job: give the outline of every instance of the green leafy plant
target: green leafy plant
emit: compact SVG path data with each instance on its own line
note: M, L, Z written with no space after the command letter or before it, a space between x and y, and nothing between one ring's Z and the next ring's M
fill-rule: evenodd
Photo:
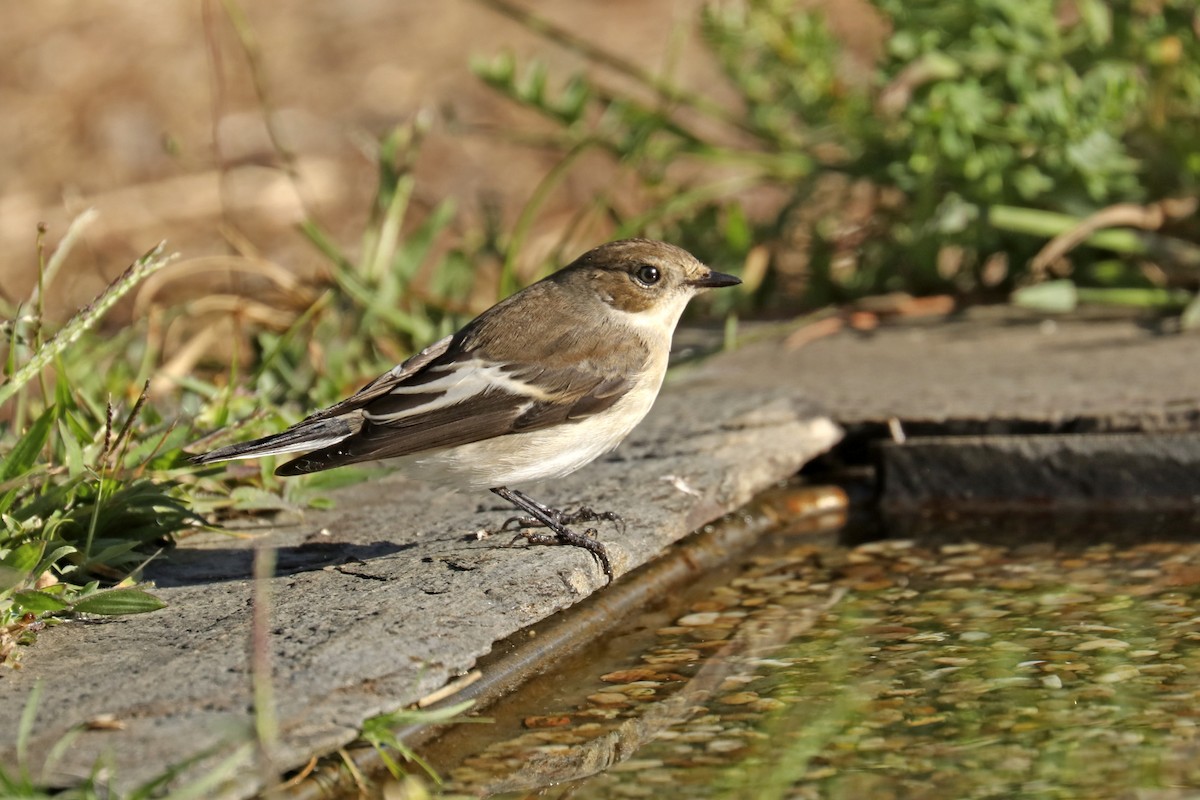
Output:
M463 301L481 279L471 250L447 246L456 208L447 200L415 224L407 216L415 185L411 169L425 128L421 119L390 132L378 145L378 192L356 256L351 256L311 217L301 229L328 260L324 274L307 286L267 263L244 267L275 283L287 300L276 308L253 297L255 311L273 323L247 325L247 365L235 358L225 381L194 367L162 380L159 353L140 320L118 331L96 334L97 323L118 303L172 261L159 247L135 263L94 301L56 330L45 316L43 297L93 214L82 215L38 272L37 287L26 304L2 308L5 382L0 385L0 579L0 664L45 626L73 613L130 613L162 607L159 601L128 583L143 563L184 529L205 524L203 516L274 512L325 504L328 490L373 474L373 469L344 470L284 483L273 478L273 459L263 459L248 475L244 466L188 467L184 447L199 451L234 431L243 438L290 424L319 405L328 404L421 347L455 329L472 310ZM146 390L131 395L130 389L153 379L179 390L150 403ZM160 318L188 316L187 306L154 307ZM130 403L122 416L110 399L113 395ZM195 430L215 432L197 442Z
M183 503L168 473L177 461L183 434L152 412L146 412L144 392L120 421L112 404L95 401L102 379L88 332L123 295L172 261L158 247L136 262L87 307L81 310L49 337L41 297L85 220L77 224L41 273L29 314L5 308L6 382L0 386L0 402L8 403L6 421L0 425L0 634L0 663L11 661L19 644L30 641L40 628L68 613L127 614L157 610L163 602L134 586L128 580L152 553L169 543L177 531L198 521ZM73 382L84 377L86 388Z
M615 192L596 199L623 234L641 232L677 239L718 260L752 262L756 243L773 243L772 269L749 283L761 305L816 306L889 290L1003 297L1014 287L1046 276L1047 266L1029 267L1047 237L1090 225L1089 234L1061 250L1050 269L1083 284L1196 286L1200 279L1200 231L1192 214L1200 178L1200 143L1189 133L1200 121L1200 48L1192 31L1195 9L1190 0L1165 0L1161 3L992 0L967 5L924 0L872 0L873 8L891 32L862 80L846 78L848 54L819 11L804 10L789 0L712 3L701 12L700 27L737 100L724 106L634 65L504 0L476 0L585 58L598 69L556 84L540 61L522 67L507 53L475 65L480 77L508 97L545 115L560 126L548 139L572 163L583 149L609 153L617 170L634 176L647 195L634 214ZM1114 205L1151 203L1168 213L1098 222L1096 215ZM751 219L740 209L748 189L773 188L777 202ZM1104 234L1122 227L1133 244L1113 249ZM602 72L617 73L634 88L610 89Z
M404 709L371 717L364 722L360 737L374 748L391 775L398 780L407 774L402 765L392 754L398 755L401 761L411 762L416 764L440 786L442 780L426 761L396 735L399 729L416 725L433 725L456 724L465 722L490 723L490 718L466 718L460 716L475 703L469 700L435 709Z

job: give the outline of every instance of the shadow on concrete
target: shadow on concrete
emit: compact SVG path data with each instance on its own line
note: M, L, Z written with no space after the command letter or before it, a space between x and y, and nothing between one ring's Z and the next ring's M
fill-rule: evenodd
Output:
M247 580L253 577L254 548L218 548L195 550L173 550L147 567L145 577L160 587L177 587L233 581ZM413 542L401 544L385 541L379 541L367 544L344 542L308 542L297 545L279 547L276 551L275 577L317 571L345 564L361 563L417 548L419 543Z

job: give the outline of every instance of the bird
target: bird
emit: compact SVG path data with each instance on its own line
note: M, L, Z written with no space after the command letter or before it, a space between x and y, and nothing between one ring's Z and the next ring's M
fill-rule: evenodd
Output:
M665 242L636 238L610 242L594 248L561 269L498 302L455 333L432 344L370 382L352 396L313 414L281 432L191 457L194 464L300 453L274 471L279 476L295 476L368 460L397 459L403 470L423 479L473 490L487 489L529 516L510 517L503 527L515 522L529 545L576 545L591 552L611 584L614 575L608 554L594 527L579 533L569 526L599 519L621 521L618 514L582 508L572 514L541 504L513 486L564 477L617 447L648 413L664 381L673 332L689 300L701 290L738 285L738 277L715 271L681 248Z

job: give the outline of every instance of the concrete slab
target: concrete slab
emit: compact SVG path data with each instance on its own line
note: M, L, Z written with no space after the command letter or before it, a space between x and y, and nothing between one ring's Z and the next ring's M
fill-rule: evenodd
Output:
M765 376L790 372L848 433L842 456L879 467L882 507L893 515L940 513L975 514L1028 510L1183 511L1200 507L1200 438L1200 339L1193 335L1165 335L1131 317L1049 319L1013 309L988 306L948 319L913 320L862 332L846 329L822 338L793 337L804 346L790 346L779 337L743 348L727 377L746 387Z
M270 613L261 651L269 662L280 741L270 754L270 769L294 768L353 739L365 718L409 704L467 671L494 643L604 587L604 577L589 554L576 548L505 548L509 535L478 539L477 530L498 527L512 512L493 498L449 493L395 475L342 492L335 511L308 514L297 524L260 533L251 541L208 535L194 537L148 571L169 607L155 614L68 624L46 632L23 656L23 667L0 676L0 760L15 766L18 719L32 688L40 682L42 694L27 766L38 776L55 744L78 725L107 716L121 726L82 731L45 774L53 783L71 783L88 774L99 757L111 766L111 784L124 790L153 778L166 768L196 758L179 781L208 775L215 783L201 794L211 797L247 797L272 777L253 747L251 640L254 614L253 547L277 547L279 569L267 588ZM723 358L674 375L649 418L613 456L531 495L554 506L588 505L621 512L628 526L624 535L606 523L601 531L618 575L652 559L675 540L738 507L838 441L839 431L784 374L772 387L747 392L723 378Z
M745 347L731 364L729 380L751 386L780 373L792 374L807 394L828 410L835 420L848 427L882 428L890 417L898 419L908 433L959 434L1200 430L1200 338L1192 334L1163 335L1133 319L1048 319L1005 308L986 307L948 319L932 319L885 325L870 332L842 331L793 349L775 339Z

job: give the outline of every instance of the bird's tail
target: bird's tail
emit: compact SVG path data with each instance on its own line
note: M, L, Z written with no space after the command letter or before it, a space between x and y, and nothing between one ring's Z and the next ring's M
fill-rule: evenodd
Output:
M301 453L317 450L337 444L355 433L358 427L345 418L335 417L303 421L285 431L248 442L226 446L191 458L191 463L202 464L231 460L253 458L292 453Z

